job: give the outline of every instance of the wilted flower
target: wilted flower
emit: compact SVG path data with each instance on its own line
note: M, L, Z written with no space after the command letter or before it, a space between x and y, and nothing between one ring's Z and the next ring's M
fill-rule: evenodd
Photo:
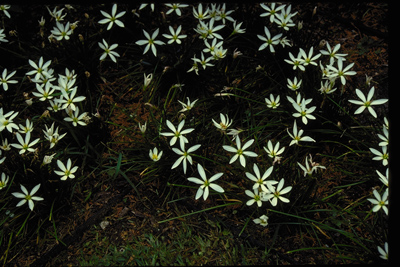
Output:
M195 103L199 100L197 99L192 102L190 100L188 96L187 98L187 102L186 104L179 100L178 101L182 106L183 108L178 112L183 112L191 110L194 107Z
M262 226L264 226L264 227L268 225L268 217L265 215L264 215L260 216L260 217L253 220L254 223L259 224Z
M229 119L228 115L224 115L221 113L220 112L220 117L221 121L222 122L218 123L213 119L212 120L214 124L214 126L218 128L219 130L226 131L228 127L232 124L233 120L229 120Z

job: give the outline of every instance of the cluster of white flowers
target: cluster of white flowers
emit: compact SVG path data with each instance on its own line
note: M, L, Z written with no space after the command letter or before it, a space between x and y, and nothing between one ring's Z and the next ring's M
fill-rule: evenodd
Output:
M30 98L29 93L24 93L24 97L28 106L44 105L44 112L40 118L51 117L51 112L65 111L64 121L71 122L71 127L79 125L86 126L90 118L86 112L80 112L79 106L87 97L78 95L78 87L76 83L77 74L72 70L65 68L65 72L57 75L52 67L53 60L45 60L43 56L36 60L29 59L28 62L31 69L24 73L23 78L30 82L33 86L33 90ZM40 137L35 129L35 116L31 115L26 116L25 114L15 110L7 110L1 106L0 111L0 132L7 131L2 134L2 144L0 152L1 157L4 151L4 156L0 158L0 164L4 164L7 154L12 153L12 148L17 149L18 153L23 156L29 153L33 153L36 156L43 139L48 141L48 145L45 149L53 149L59 141L67 135L67 132L59 133L60 128L54 120L51 126L44 124L45 129L43 130L44 138ZM55 21L56 25L49 36L49 40L55 39L55 42L63 40L69 40L78 22L61 24L68 13L64 13L64 8L57 10L57 7L52 11L48 9L50 15ZM29 209L33 210L34 206L34 201L42 201L43 197L33 196L39 191L41 184L34 186L30 192L21 183L20 187L22 192L15 192L11 194L15 197L23 199L16 206L20 206L28 202ZM21 76L18 76L17 70L10 71L4 67L0 80L4 92L8 93L16 89L15 85L21 82ZM71 179L75 177L74 173L78 170L78 166L72 167L72 163L69 157L65 166L60 160L57 160L57 165L62 171L55 170L54 173L60 176L61 180ZM8 185L9 177L6 173L2 173L0 184L1 190ZM42 166L50 163L57 153L44 156ZM1 6L0 10L2 10L7 17L11 17L8 12L9 6ZM17 124L16 121L20 120L19 116L24 116L25 124ZM41 30L45 24L45 19L42 17L39 23ZM0 41L1 39L3 30L0 30ZM9 143L10 136L12 141ZM5 133L10 132L12 135Z

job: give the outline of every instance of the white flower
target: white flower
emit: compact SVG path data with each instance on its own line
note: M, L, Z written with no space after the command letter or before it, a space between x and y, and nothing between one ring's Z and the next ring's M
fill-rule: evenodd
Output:
M175 162L172 166L171 169L173 169L177 167L182 162L184 173L186 175L187 165L186 159L191 165L193 164L192 159L189 153L196 151L201 145L199 144L195 145L191 147L186 151L185 150L185 144L183 144L183 146L181 142L181 149L180 151L178 148L172 148L173 151L180 156Z
M176 44L181 44L181 40L179 40L185 38L188 36L184 34L180 35L181 30L182 28L180 24L176 30L174 30L172 26L169 26L169 30L171 34L162 34L165 38L169 39L168 44L172 44L174 42L178 43Z
M240 139L237 135L236 138L236 144L237 148L235 148L231 146L224 145L223 147L226 151L235 153L235 154L231 159L229 163L230 164L234 163L239 157L240 163L244 168L246 165L246 161L244 156L252 157L256 157L258 156L255 152L245 151L245 149L246 149L252 145L255 140L253 139L250 140L245 143L242 148Z
M185 120L182 120L179 124L177 128L168 120L167 119L166 123L168 127L172 132L173 133L160 133L161 135L166 136L172 136L171 140L170 141L170 146L173 146L179 138L179 140L181 144L181 148L183 143L184 146L184 143L188 143L188 141L186 137L182 135L192 132L195 129L193 128L186 129L182 131L182 129L185 123Z
M8 142L7 138L6 138L2 140L2 146L1 144L0 148L5 151L9 151L11 148L10 144Z
M197 99L192 102L190 100L188 96L187 98L187 104L186 104L179 100L178 101L182 106L183 108L178 112L183 112L191 110L194 107L195 103L199 100Z
M315 140L308 136L303 136L302 138L302 135L304 131L302 130L298 131L297 126L296 120L295 122L294 120L293 131L293 135L287 130L287 131L289 135L293 140L290 142L289 146L293 145L294 144L299 144L299 141L316 142Z
M335 59L339 59L339 58L343 61L347 60L343 57L347 56L347 54L337 54L337 52L340 48L341 45L339 43L332 49L329 43L327 42L326 41L327 50L320 50L320 54L329 56L330 58L330 65L332 65Z
M46 131L45 130L41 130L44 132L45 137L50 143L50 149L60 140L68 133L65 133L61 135L58 132L59 127L56 128L54 132L54 121L49 129L47 125L45 125Z
M245 194L251 198L251 199L246 202L246 205L249 206L254 205L252 204L257 203L258 207L261 207L262 205L262 201L266 201L260 196L261 191L260 191L257 189L253 189L253 192L249 190L245 190Z
M263 147L264 149L268 154L268 156L272 158L279 157L279 155L283 153L285 149L285 147L282 147L280 150L280 144L279 140L274 147L270 139L267 144L267 148L265 147Z
M104 50L104 53L101 55L100 60L101 61L105 59L107 55L111 58L112 61L116 63L117 61L116 57L120 57L120 56L117 52L113 51L112 50L118 47L118 44L112 44L110 47L107 42L103 39L103 44L99 42L98 43L99 47Z
M300 70L305 71L305 67L302 64L302 62L300 58L301 56L300 51L297 56L298 57L294 57L292 53L290 51L289 54L290 60L288 59L284 59L284 61L292 65L293 65L293 70L294 70L298 67Z
M243 130L239 128L240 129L230 129L227 131L227 135L232 135L232 137L231 141L232 141L237 137L239 133L243 132L245 130Z
M300 48L299 52L302 57L301 59L300 57L300 62L305 66L309 65L309 64L317 66L317 63L314 61L317 59L322 55L319 53L313 57L313 47L311 47L309 51L308 56L302 48Z
M222 7L220 8L218 13L216 15L215 19L218 20L222 20L223 24L226 24L225 19L235 23L235 20L230 16L229 15L235 11L233 10L226 11L226 3L223 3Z
M2 73L2 77L0 79L0 85L2 85L5 92L6 91L8 90L8 84L15 84L19 82L15 80L10 80L11 77L15 75L16 71L14 71L7 75L7 69L4 69Z
M53 94L56 88L49 82L45 83L47 84L42 84L36 83L36 88L38 92L32 92L33 95L40 98L39 99L40 101L44 101L48 99L52 99L53 98L52 94Z
M377 170L376 171L379 176L380 181L385 185L388 187L389 185L389 168L386 169L386 174L385 176L383 175Z
M373 148L369 148L372 153L376 155L373 159L374 160L382 160L382 162L383 166L384 166L388 165L389 153L387 151L387 146L382 146L382 152L380 152L377 150Z
M209 61L214 59L214 57L211 57L213 56L207 58L206 60L202 51L201 54L201 60L196 58L192 59L195 61L199 63L200 63L204 70L208 66L214 66L213 64L209 63ZM215 50L214 51L215 53Z
M9 18L11 18L10 13L6 10L8 9L12 6L9 5L0 5L0 11L3 11L5 15Z
M231 35L238 34L242 34L246 32L246 29L241 29L241 24L242 26L243 22L241 22L237 24L237 22L235 19L233 23L233 28L234 28L232 33L231 34Z
M224 39L221 35L216 32L218 31L225 27L226 26L222 24L214 27L215 18L211 18L209 22L207 23L206 23L203 21L199 21L200 25L200 29L196 32L199 32L200 33L202 38L205 39L204 37L208 38L209 39L216 38L222 40Z
M274 20L274 23L278 24L278 27L281 28L282 28L287 31L289 30L289 27L294 27L295 25L292 20L291 17L284 17L286 16L282 13L278 14L277 14Z
M388 260L389 256L388 244L386 241L384 244L384 249L379 246L377 246L379 253L381 254L380 257L385 260Z
M64 9L64 8L61 9L57 11L57 7L54 8L53 11L49 11L51 10L47 7L48 10L50 15L54 18L57 22L62 21L67 14L62 14L62 13Z
M267 103L267 107L274 109L275 109L280 105L279 100L280 102L280 95L279 95L276 97L271 94L270 93L270 98L265 98L265 102Z
M260 216L260 217L253 220L254 223L259 224L262 226L264 226L264 227L268 225L268 217L265 215L264 215Z
M309 165L307 155L305 159L305 165L307 166L304 166L298 162L297 163L304 172L304 176L308 175L312 175L312 174L314 171L317 172L317 168L327 169L326 168L326 167L312 161L312 157L310 154L310 159L309 161L311 165L311 166Z
M109 23L107 29L108 30L110 30L112 27L114 23L120 27L124 28L124 23L121 21L117 19L121 17L127 12L125 11L123 11L117 14L116 15L117 9L117 4L114 4L112 8L112 10L111 15L103 11L100 11L101 13L105 18L99 21L100 24L104 24Z
M197 11L193 5L193 16L199 20L207 19L209 18L208 13L209 9L207 6L207 8L203 13L203 7L201 3L199 5L198 3Z
M67 165L65 165L59 160L57 160L57 164L61 171L56 171L58 170L53 171L58 175L61 176L60 180L67 180L67 178L73 179L75 177L74 173L77 171L78 167L79 166L76 166L72 167L72 163L70 158L69 160L68 158Z
M56 154L56 153L51 154L53 155L45 155L43 159L42 165L50 164L52 160Z
M6 129L11 133L12 133L12 129L14 129L18 130L18 126L13 121L13 119L17 116L19 112L17 112L11 111L3 115L3 108L0 108L0 132L1 132L5 129Z
M347 100L350 102L357 105L362 105L353 113L355 114L359 114L361 113L367 108L370 114L376 118L377 118L377 114L371 106L372 105L380 105L385 103L389 100L388 99L384 99L372 100L375 90L375 89L376 88L372 87L369 92L366 98L360 89L356 89L356 93L357 95L361 100L362 101L356 100Z
M309 119L315 120L317 118L314 116L310 114L316 109L316 106L314 106L310 108L306 108L305 101L305 99L303 99L300 105L296 103L293 103L293 107L297 110L297 113L295 113L291 114L295 117L301 117L304 124L307 124Z
M379 134L376 135L382 140L379 144L379 146L388 146L389 144L389 133L387 128L385 127L383 127L383 135Z
M169 14L175 11L175 13L179 16L181 16L181 12L180 8L188 7L188 4L175 3L171 4L168 3L166 4L165 5L171 8L165 13L168 14Z
M222 41L220 41L216 38L215 37L212 41L211 45L209 44L207 39L204 40L204 45L205 43L206 48L203 49L203 52L208 52L212 54L213 54L215 49L221 47L222 47L223 43L223 39ZM216 42L219 41L218 43Z
M26 119L26 123L25 126L21 124L19 124L19 128L20 128L19 132L22 133L32 132L33 128L34 128L33 126L33 122L32 122L28 119Z
M224 174L222 173L218 173L214 175L209 179L207 179L206 174L203 167L199 164L198 165L198 171L202 179L202 180L198 178L192 177L186 178L190 181L200 185L199 189L197 191L195 198L196 200L200 198L203 194L203 198L205 201L208 197L209 193L209 188L211 188L216 191L220 193L224 193L224 189L220 186L214 183L211 183L218 179Z
M12 193L13 196L17 198L23 198L16 206L18 207L28 202L28 205L31 211L34 207L34 202L32 201L41 201L45 200L41 197L35 196L33 196L39 189L41 185L42 184L38 184L32 189L30 193L28 191L23 185L20 185L20 186L22 193L18 192L16 192Z
M200 75L198 73L198 66L196 56L195 54L193 59L192 57L193 62L192 66L193 67L186 72L188 72L195 71L196 75Z
M82 121L87 115L87 113L85 112L80 115L79 114L79 107L76 107L75 111L74 112L70 109L66 109L68 110L66 111L69 117L64 118L65 121L69 121L72 122L73 126L77 126L78 124L84 126L88 125L83 121Z
M329 75L327 76L330 78L340 78L342 85L345 85L346 83L346 79L345 77L349 75L353 75L358 74L354 71L350 71L351 68L353 67L354 63L352 63L347 66L343 69L343 59L341 58L340 57L337 61L337 68L332 65L328 65L327 68L327 69L331 71Z
M321 85L320 89L317 90L321 92L321 93L330 94L337 90L337 88L333 88L335 84L335 80L333 79L328 79L330 80L326 80L324 84L321 80Z
M147 39L148 40L140 40L136 41L136 44L139 45L146 45L143 54L146 54L151 47L152 53L153 51L154 56L157 56L157 50L155 45L165 45L165 43L159 40L155 40L155 39L159 33L159 29L157 28L153 33L151 37L150 37L149 33L147 33L144 29L143 32L144 34Z
M4 38L7 36L3 33L4 31L4 29L0 29L0 42L8 42L8 40Z
M71 110L75 111L76 108L75 103L80 102L86 99L86 97L84 96L79 96L75 97L76 93L77 93L77 89L73 89L75 90L69 90L71 91L67 92L64 90L61 91L63 98L59 100L59 103L63 104L62 109L70 108Z
M163 151L158 152L158 150L156 146L152 151L150 148L149 155L150 159L151 159L156 162L157 161L160 159L163 153Z
M34 70L27 72L26 75L31 75L35 74L35 78L36 80L40 78L43 75L47 74L48 68L52 61L50 60L45 63L44 64L43 57L40 57L38 64L37 64L33 61L29 59L29 63L34 69Z
M70 27L70 23L68 22L64 25L57 21L56 23L56 27L52 28L54 29L50 31L56 39L56 40L60 41L63 39L68 40L70 39L69 35L71 35L73 31Z
M282 178L279 182L276 188L271 184L269 183L268 182L267 186L270 192L271 193L264 194L264 198L269 200L272 206L276 206L278 201L278 199L283 202L285 203L289 203L291 201L285 197L281 196L291 191L292 187L293 186L290 186L283 188L284 182L284 178Z
M9 180L9 176L4 173L2 173L1 176L0 186L0 190L6 187L7 184Z
M260 190L260 187L263 192L268 192L268 190L266 186L268 182L269 183L275 184L278 182L274 181L265 181L265 179L269 177L273 170L273 166L269 167L265 172L261 178L261 176L260 171L257 165L257 164L254 163L253 168L255 175L254 175L251 173L247 172L245 173L246 177L255 182L252 189L255 190L257 189Z
M371 202L371 203L375 205L372 210L373 212L377 212L378 211L382 208L387 216L388 214L388 210L387 205L389 204L388 195L389 191L387 187L385 191L382 196L382 198L376 189L373 192L375 199L369 198L370 199L366 199Z
M140 122L138 124L139 130L144 134L146 130L147 126L147 120L144 125L141 125Z
M285 4L281 5L276 8L275 9L276 3L272 2L270 7L263 3L260 4L260 5L263 9L267 11L267 12L260 14L260 17L265 17L269 16L270 18L270 22L273 22L275 18L276 13L281 10L286 6Z
M264 26L264 30L266 37L265 37L261 35L257 35L257 37L261 40L265 42L265 43L260 46L258 50L260 51L266 48L267 47L269 47L270 51L270 52L274 53L275 51L274 47L273 46L279 43L279 39L282 35L282 33L278 34L271 38L271 36L270 32L266 26Z
M144 88L146 88L151 83L153 76L153 74L151 73L146 76L146 74L144 74Z
M302 82L301 78L299 82L297 79L297 77L295 77L293 81L293 83L288 77L287 81L288 81L287 87L292 90L294 91L300 88Z
M220 112L220 117L221 121L222 122L218 123L213 119L212 119L214 126L218 128L219 130L226 131L228 127L232 124L233 120L229 120L228 114L224 115L221 113Z
M32 152L35 150L31 147L33 146L37 143L39 142L40 138L35 139L34 141L30 142L31 134L30 132L27 132L25 136L25 139L23 139L20 133L16 133L16 136L19 142L19 144L12 144L10 145L14 147L20 149L19 155L20 154L22 154L26 152L27 151Z

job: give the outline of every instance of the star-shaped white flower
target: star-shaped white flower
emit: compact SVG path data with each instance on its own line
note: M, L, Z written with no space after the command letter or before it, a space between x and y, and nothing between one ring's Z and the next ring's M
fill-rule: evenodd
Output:
M236 138L236 144L237 148L230 146L224 145L223 147L226 151L231 152L236 154L231 158L229 164L231 164L234 162L239 158L240 164L245 168L246 164L245 156L252 157L257 157L258 155L254 152L248 151L244 151L253 144L255 140L253 139L250 140L245 143L242 148L240 139L237 135Z
M114 23L120 27L124 28L124 23L121 21L117 19L121 17L127 12L125 11L123 11L117 14L116 15L117 9L117 4L114 4L112 8L112 10L111 15L103 11L100 11L101 13L105 18L99 21L100 24L104 24L109 23L107 29L108 30L110 30L114 24Z
M195 198L196 200L200 198L203 194L203 198L205 201L208 197L209 193L209 188L211 188L216 191L220 193L224 193L224 189L220 186L214 183L211 183L218 179L224 174L222 173L218 173L214 175L209 179L207 179L206 174L203 167L199 164L198 165L198 171L202 179L197 178L193 177L189 177L188 180L197 184L201 184L196 194Z
M136 41L136 44L139 45L146 45L143 54L145 54L149 51L150 47L153 53L155 57L156 55L157 57L157 50L155 45L165 45L164 41L156 40L155 39L159 33L159 29L157 28L152 34L151 38L149 34L144 29L143 32L144 34L147 39L148 40L140 40Z
M184 145L184 143L188 143L188 139L183 135L191 132L195 129L194 128L190 128L188 129L182 130L185 123L185 120L182 120L179 124L177 128L168 120L167 119L166 123L168 127L172 132L166 132L160 133L161 135L166 136L172 136L172 137L170 141L170 146L173 146L179 138L182 148L182 145Z
M59 160L57 160L57 164L61 171L56 171L58 170L53 171L58 175L61 176L60 180L67 180L67 178L73 179L75 177L74 173L77 171L78 167L79 166L76 166L72 167L72 164L71 159L68 159L67 164L65 165Z
M364 94L363 94L361 90L357 89L356 88L356 92L357 96L362 100L348 100L349 102L357 105L361 105L354 113L354 114L358 114L362 113L365 109L367 109L371 115L377 118L377 114L371 106L372 105L380 105L385 103L389 100L387 99L370 100L372 99L374 95L375 89L376 88L372 87L369 92L366 98Z
M28 202L28 205L31 211L34 207L34 202L32 201L40 201L45 200L41 197L35 196L33 196L39 189L41 185L42 184L37 184L29 193L28 190L22 185L20 185L20 186L22 193L18 192L16 192L12 193L13 196L17 198L22 198L22 199L16 206L18 207Z

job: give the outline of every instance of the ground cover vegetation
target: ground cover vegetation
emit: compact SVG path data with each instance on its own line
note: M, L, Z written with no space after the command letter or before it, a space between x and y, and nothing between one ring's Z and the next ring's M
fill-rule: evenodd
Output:
M313 4L269 3L128 4L0 6L0 94L1 98L0 115L0 248L2 265L199 265L384 263L389 260L389 121L388 112L386 3ZM338 27L329 24L329 14Z

